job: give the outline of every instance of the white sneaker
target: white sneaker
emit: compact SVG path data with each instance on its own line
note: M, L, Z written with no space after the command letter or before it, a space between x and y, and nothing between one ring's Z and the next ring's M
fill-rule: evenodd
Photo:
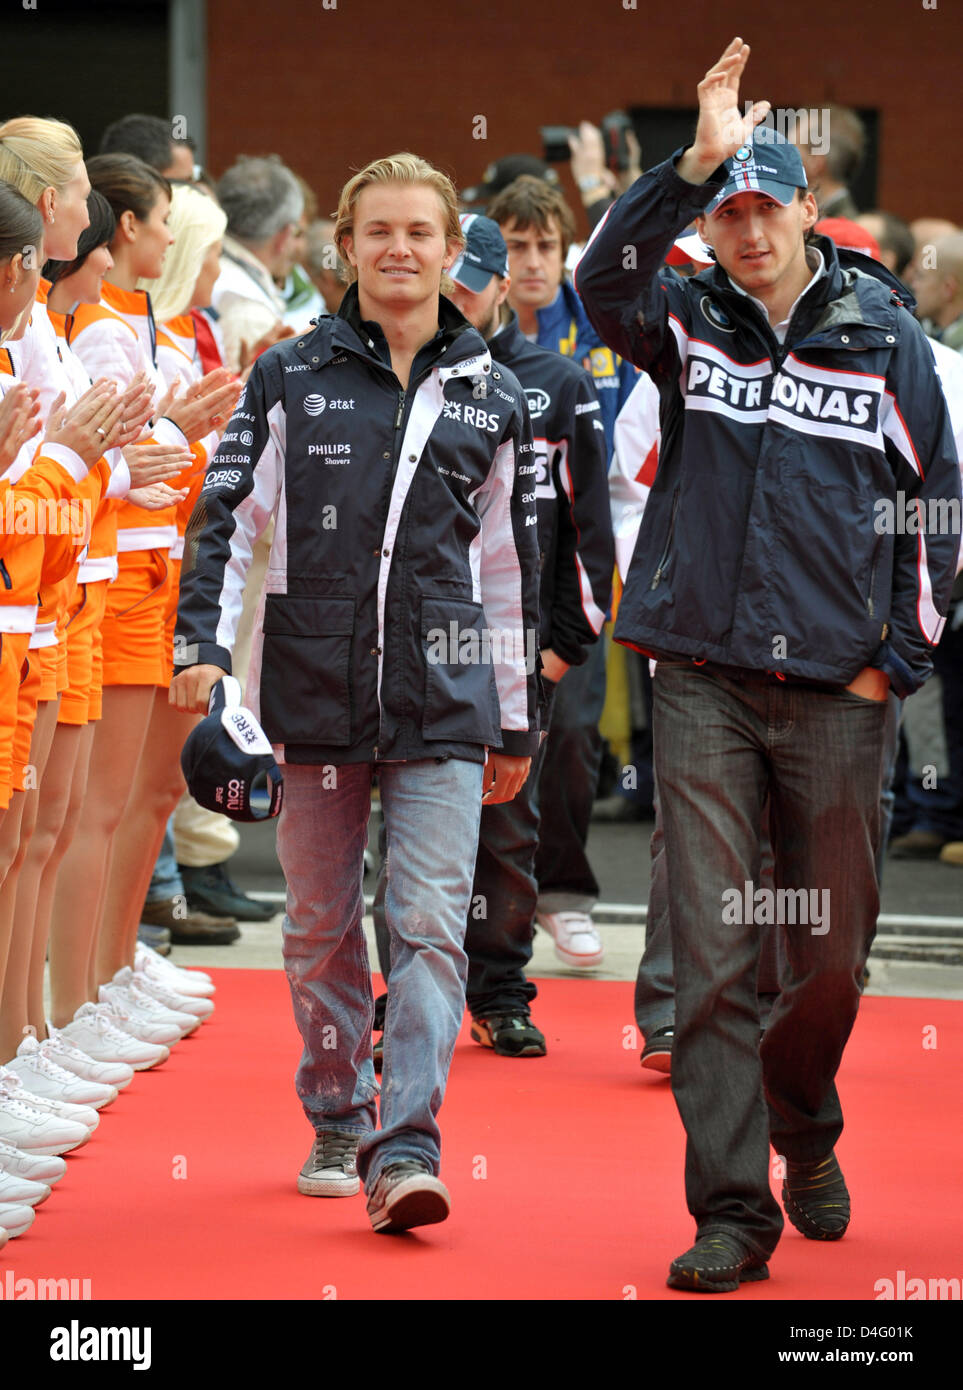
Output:
M42 1043L35 1037L29 1036L24 1038L17 1050L17 1056L8 1065L10 1070L18 1074L26 1088L35 1094L52 1099L86 1106L97 1111L117 1098L117 1090L112 1086L106 1086L84 1080L57 1064L46 1042Z
M99 1062L123 1062L135 1071L149 1069L166 1060L170 1055L168 1047L142 1041L129 1032L115 1026L120 1020L111 1010L110 1006L98 1005L88 1002L78 1008L73 1021L60 1032L68 1041Z
M69 1042L65 1034L56 1028L48 1021L47 1026L48 1037L45 1045L56 1064L86 1081L93 1081L100 1085L111 1087L118 1091L126 1087L133 1078L134 1072L132 1067L125 1063L117 1062L106 1063L94 1059L81 1049Z
M592 969L603 961L604 950L598 929L588 914L581 912L565 911L556 913L536 913L536 922L553 937L555 954L565 964L578 969Z
M199 1020L193 1016L167 1008L149 993L142 990L139 976L129 967L124 967L115 974L108 987L120 992L127 1010L135 1020L142 1017L151 1022L177 1027L180 1036L185 1036L199 1025Z
M9 1067L0 1067L0 1080L9 1088L14 1088L15 1096L32 1107L66 1120L74 1121L85 1126L92 1134L100 1122L100 1116L92 1107L58 1100L42 1095L33 1089L34 1079L31 1075L25 1082L23 1077ZM15 1089L20 1086L19 1095Z
M137 990L150 996L166 1008L177 1013L186 1014L202 1022L209 1018L214 1011L214 1004L207 998L182 996L173 985L168 985L145 974L137 973Z
M138 942L135 955L134 972L147 974L162 983L167 979L179 993L195 997L210 997L215 993L216 987L210 977L204 972L194 968L184 968L174 964L143 943Z
M60 1155L75 1150L88 1142L92 1134L86 1126L70 1121L65 1121L32 1106L23 1098L26 1094L19 1085L15 1087L0 1078L0 1141L23 1151L30 1156Z
M20 1204L0 1203L0 1225L11 1238L21 1235L31 1226L35 1218L35 1212L33 1207Z
M0 1171L50 1186L61 1178L67 1170L67 1163L61 1157L29 1154L11 1144L0 1142Z
M180 1027L149 1017L145 1011L137 1007L130 991L113 984L100 986L98 991L101 1007L109 1010L108 1016L112 1024L142 1041L168 1046L172 1046L181 1040L182 1034Z
M29 1180L0 1170L0 1203L8 1203L34 1206L42 1204L52 1193L48 1185Z

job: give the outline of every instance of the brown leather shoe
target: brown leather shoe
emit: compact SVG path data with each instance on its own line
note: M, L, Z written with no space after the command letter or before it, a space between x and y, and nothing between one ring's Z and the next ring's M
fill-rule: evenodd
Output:
M946 863L954 866L963 867L963 841L953 841L945 843L939 855L940 862Z
M188 908L184 897L179 897L145 904L141 913L141 920L150 925L162 926L169 929L172 943L179 945L212 945L231 944L239 938L241 933L235 919L230 917L217 917Z
M934 859L939 858L946 838L933 832L915 830L890 841L889 854L891 858Z

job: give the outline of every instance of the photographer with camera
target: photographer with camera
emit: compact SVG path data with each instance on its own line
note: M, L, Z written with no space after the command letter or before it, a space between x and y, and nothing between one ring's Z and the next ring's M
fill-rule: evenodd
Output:
M641 149L630 119L624 112L614 111L604 118L600 128L583 119L577 130L549 127L542 128L546 161L561 162L570 158L572 175L580 194L590 228L594 228L617 197L634 183L642 173Z

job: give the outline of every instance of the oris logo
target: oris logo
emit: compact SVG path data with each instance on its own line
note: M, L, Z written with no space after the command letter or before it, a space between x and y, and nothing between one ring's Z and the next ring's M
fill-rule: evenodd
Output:
M529 388L524 391L528 402L530 415L533 420L539 418L550 405L551 399L547 392L539 388Z
M249 430L245 430L239 434L239 442L246 446L252 445L254 441L253 433Z
M320 415L324 410L326 406L326 398L322 395L313 393L306 396L303 403L304 410L310 416L315 417Z

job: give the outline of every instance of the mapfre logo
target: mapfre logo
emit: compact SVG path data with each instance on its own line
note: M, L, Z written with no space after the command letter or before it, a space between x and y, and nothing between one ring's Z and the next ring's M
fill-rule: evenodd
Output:
M319 416L325 409L327 404L326 399L323 395L313 393L307 395L303 402L303 407L306 414L312 417Z

